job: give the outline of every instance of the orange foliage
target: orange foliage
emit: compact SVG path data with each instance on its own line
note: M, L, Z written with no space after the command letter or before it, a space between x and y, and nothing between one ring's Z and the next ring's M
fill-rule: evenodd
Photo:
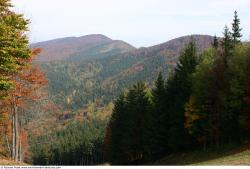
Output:
M20 140L21 144L22 148L21 146L22 151L21 154L22 152L22 157L24 161L28 161L28 160L30 156L30 154L28 144L28 133L26 129L22 130L20 130Z
M12 80L15 85L15 87L10 93L10 97L9 99L11 103L15 98L15 101L18 107L22 107L23 106L25 101L28 100L37 100L44 96L44 95L41 91L39 94L38 90L47 84L47 80L45 79L45 75L42 71L37 65L33 66L32 67L32 62L37 54L42 50L40 49L33 49L31 58L25 59L23 59L28 66L27 66L21 70L18 71L20 72L12 76Z
M13 114L14 107L18 107L18 112L15 113L20 114L20 110L24 110L28 108L27 101L34 101L39 99L47 95L41 89L47 84L47 80L45 79L45 75L37 65L32 65L33 62L37 54L41 53L41 49L33 49L30 58L20 59L20 63L28 66L23 66L19 68L18 72L13 73L11 77L10 76L12 83L16 86L8 92L8 97L5 99L0 101L1 110L0 111L0 116L5 119L1 121L5 123L1 129L0 128L0 133L4 132L6 135L10 135L9 139L11 142L12 123L12 119L10 118ZM20 129L18 132L21 139L18 141L22 142L23 150L27 153L27 131Z
M106 129L106 131L104 139L104 144L106 147L110 145L111 140L111 136L112 132L110 124L109 124Z

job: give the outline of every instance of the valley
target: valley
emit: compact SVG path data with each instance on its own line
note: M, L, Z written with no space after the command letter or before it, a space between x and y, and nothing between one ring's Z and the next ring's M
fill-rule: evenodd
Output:
M36 10L32 12L40 14L39 24L24 17L28 14L19 14L12 3L17 3L10 0L0 0L0 165L77 166L104 165L124 166L137 165L250 165L249 154L250 134L250 47L249 40L244 40L247 31L241 28L241 21L236 10L230 25L223 28L222 34L211 36L221 21L228 14L217 11L218 15L201 16L204 22L197 22L200 18L200 14L190 15L165 13L158 3L150 4L134 4L139 9L134 16L133 11L110 9L109 3L103 5L97 12L96 7L90 11L81 9L78 14L73 17L67 18L78 10L76 2L67 6L67 16L61 17L65 12L55 13L54 9L49 22L40 19L47 16L47 12ZM141 17L141 12L145 12L144 5L151 9L159 9L160 13L152 11L139 20L132 20L126 17L129 13L134 17ZM141 43L150 44L163 41L164 42L146 47L138 47ZM45 37L40 37L38 41L31 35L43 36L43 31L47 32ZM243 9L243 20L245 23L246 13ZM207 32L204 34L193 34L193 32ZM60 11L64 1L56 9ZM158 23L164 15L164 23ZM124 37L117 40L109 37ZM60 28L56 23L62 20ZM85 13L80 20L78 16ZM102 19L106 14L111 16ZM178 21L179 27L173 24ZM78 17L77 23L72 22ZM81 8L88 6L87 2ZM111 18L112 24L107 22ZM52 7L47 5L46 10ZM82 32L88 35L81 36ZM123 11L127 15L122 16ZM153 17L156 13L159 17ZM124 23L129 22L129 26Z
M55 40L33 44L30 46L44 49L38 58L38 62L44 70L49 81L49 92L54 101L62 104L69 108L76 109L88 104L88 101L100 100L102 106L110 102L115 97L125 88L130 86L137 81L147 81L148 85L152 86L155 79L160 71L162 71L165 77L174 68L178 60L179 53L191 39L191 36L181 37L162 44L153 46L148 48L144 48L136 49L124 42L120 41L114 41L108 38L103 40L104 35L90 35L83 37L75 38L75 41L71 40L69 44L67 44L70 38ZM204 35L192 35L197 45L200 52L209 47L212 43L213 37ZM65 43L68 46L79 46L75 50L71 49L71 54L65 54L64 47ZM48 56L57 58L57 61L48 59ZM51 51L48 46L57 46ZM110 47L110 43L119 43ZM91 47L91 43L92 41L96 42ZM101 39L97 42L94 40ZM62 55L62 59L58 57ZM64 81L64 85L60 84Z
M136 49L124 42L120 41L112 40L102 35L87 35L87 36L76 38L66 38L33 44L31 46L37 48L42 48L42 52L39 55L35 63L39 65L45 73L48 83L48 98L53 104L46 109L40 112L33 111L34 116L27 124L27 128L32 135L30 141L31 146L36 146L37 142L42 143L48 141L38 141L51 139L44 133L59 132L77 123L90 123L87 121L100 121L101 129L105 129L113 109L113 100L125 89L130 87L138 81L145 81L148 88L152 88L157 77L160 71L166 77L174 68L178 60L179 52L186 46L192 37L199 48L200 53L211 45L213 38L212 36L202 35L184 36L153 47ZM73 47L70 52L64 49L64 45ZM101 138L104 138L104 131L102 131ZM44 102L39 105L43 107ZM55 54L55 58L51 57Z
M103 116L109 117L111 114L113 100L125 89L130 87L138 81L146 81L148 88L152 87L160 71L166 77L173 70L178 60L179 53L191 39L191 36L180 37L164 43L147 48L141 48L137 49L126 43L121 41L112 40L104 35L89 35L77 38L63 38L30 45L35 48L42 48L42 51L35 62L40 65L45 73L48 80L48 97L55 105L51 107L59 113L54 113L44 112L38 114L44 114L44 117L39 116L33 118L33 121L39 120L35 129L39 127L40 119L49 120L60 121L59 124L66 123L80 117L84 118L83 112L92 114L95 112L102 112ZM196 44L201 52L211 45L213 37L205 35L193 35ZM64 45L72 47L70 52L65 49ZM30 128L34 129L34 123L32 123ZM55 128L54 123L49 123ZM89 111L90 108L94 110Z

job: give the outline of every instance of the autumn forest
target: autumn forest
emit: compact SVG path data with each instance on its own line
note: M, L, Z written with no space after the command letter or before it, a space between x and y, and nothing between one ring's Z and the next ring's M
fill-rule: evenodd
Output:
M103 35L98 34L79 37L71 37L36 43L30 43L28 37L29 25L32 21L13 10L10 0L0 0L0 159L9 159L13 161L34 165L154 165L157 160L176 154L194 152L220 152L228 147L233 148L249 146L250 136L250 43L242 40L242 29L240 19L238 12L232 13L232 20L230 25L223 28L217 32L223 31L223 36L193 35L180 37L161 44L146 48L136 48L126 42L118 40L113 40ZM173 163L164 162L164 165L176 165L181 164L177 161Z

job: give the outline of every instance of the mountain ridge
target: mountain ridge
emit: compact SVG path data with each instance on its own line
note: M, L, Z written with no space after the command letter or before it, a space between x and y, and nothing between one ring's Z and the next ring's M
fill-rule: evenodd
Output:
M113 40L109 38L106 36L99 34L91 34L93 35L89 35L77 37L68 37L56 39L51 40L42 42L35 43L30 45L33 48L41 48L43 49L37 59L39 61L54 61L63 60L68 58L76 53L81 52L83 52L99 45L106 45L111 42L116 43L125 43L123 44L125 45L121 46L121 50L130 50L134 49L134 47L125 42L121 41Z
M58 38L42 41L40 41L35 43L31 43L31 46L36 45L40 45L45 43L49 43L58 42L65 40L70 40L83 39L87 39L88 37L92 38L101 39L111 40L109 41L113 40L104 35L100 34L88 34L90 35L78 36L79 37L75 36L71 36Z
M79 117L85 117L84 114L93 103L98 110L105 109L106 113L103 115L108 117L111 113L111 109L107 110L105 107L113 102L121 92L130 87L139 81L144 81L149 88L153 87L155 81L160 71L164 77L167 78L169 74L175 67L179 57L179 53L191 39L191 36L184 36L182 37L173 39L167 42L146 48L141 48L137 49L124 41L104 39L105 43L101 40L101 42L87 47L83 47L83 50L70 51L66 56L58 60L54 59L46 58L37 62L41 67L45 74L48 81L48 88L49 100L58 107L58 113L52 114L49 112L43 112L41 116L45 119L39 123L35 120L36 126L40 126L44 126L43 122L50 122L52 129L54 126L52 120L60 123L64 123L64 117L69 121ZM194 39L201 50L210 47L213 37L206 35L193 35ZM41 130L46 130L47 128L42 129L38 127L36 129L33 127L31 131L41 133ZM54 48L55 51L60 53L66 46L62 46L59 48ZM53 57L54 52L47 51L48 56ZM35 119L40 120L40 111ZM75 38L69 38L65 41L75 40ZM59 39L59 41L64 41L65 39ZM38 45L33 47L44 47ZM69 46L66 50L71 50ZM58 117L62 117L62 119L58 119ZM78 46L74 48L76 50Z
M66 54L58 60L40 60L40 64L45 72L49 82L49 92L51 96L61 94L53 100L58 104L62 104L69 109L77 109L87 104L91 100L100 99L103 106L111 101L122 91L138 81L146 81L151 87L160 70L166 78L173 69L178 61L179 53L193 37L199 51L202 51L211 46L211 42L213 41L213 37L208 35L194 35L190 36L185 36L173 39L164 43L149 47L150 48L141 48L137 49L124 41L104 39L105 43L101 40L89 46L80 46L83 44L77 44L73 51L68 52L67 50L73 50L69 47L62 46L59 48L52 49L60 54L61 51L66 50ZM54 57L54 53L49 51L48 56ZM63 80L64 85L60 85Z
M128 55L150 55L154 54L163 55L169 55L173 56L179 53L184 46L193 38L196 43L198 50L202 51L210 45L212 41L212 36L208 35L195 34L191 35L187 35L172 39L168 41L148 47L136 48L130 44L124 41L120 40L113 40L105 35L99 34L92 34L78 37L68 37L55 39L31 44L31 47L38 48L42 48L43 50L39 56L37 60L40 61L57 61L66 59L70 58L75 55L83 54L84 55L88 55L88 50L97 50L94 48L102 46L102 48L112 48L112 46L107 46L111 44L114 46L113 49L119 49L120 51L115 53L124 53Z

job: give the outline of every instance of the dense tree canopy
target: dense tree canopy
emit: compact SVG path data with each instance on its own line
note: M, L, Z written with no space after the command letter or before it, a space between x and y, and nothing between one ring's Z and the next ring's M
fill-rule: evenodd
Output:
M240 144L250 138L250 44L240 42L241 34L240 21L235 10L231 31L226 25L221 39L214 36L212 47L202 52L197 48L194 39L187 43L178 56L164 57L159 53L155 56L145 54L141 57L131 54L116 58L114 54L108 62L105 58L110 54L100 55L97 59L72 62L72 60L40 64L46 70L50 85L48 90L53 97L47 97L47 90L43 88L47 82L44 74L34 62L34 57L39 53L40 49L33 50L29 48L29 43L26 35L29 21L19 14L12 11L10 0L0 0L0 144L0 153L17 161L25 160L36 165L93 165L102 164L107 161L117 165L126 164L145 164L170 154L196 149L219 148L226 144ZM28 132L23 126L32 128L34 124L29 127L28 122L36 112L45 112L47 110L57 118L51 120L50 129L44 133L36 133ZM44 96L51 102L46 110L30 110L42 106L33 102ZM121 93L114 102L114 109L111 100ZM36 123L43 121L38 114ZM175 66L176 58L180 59ZM154 78L160 72L154 83ZM108 112L113 112L110 118ZM132 87L125 90L128 85ZM49 123L47 118L44 123ZM168 78L164 78L168 72ZM142 79L147 80L145 84Z
M31 102L39 98L39 95L43 92L38 92L38 90L47 83L42 72L37 65L35 68L32 64L34 58L40 51L40 49L30 49L28 39L26 35L29 21L24 19L23 15L18 14L12 11L12 6L9 0L2 0L0 3L0 107L1 105L0 114L0 123L3 129L0 130L0 136L1 134L0 142L3 142L4 148L0 147L2 153L7 156L11 156L15 161L22 161L24 152L23 150L27 150L27 146L25 147L27 140L22 138L27 138L27 131L22 126L20 122L20 116L26 112L24 108L27 102Z
M26 34L27 29L29 21L24 19L22 15L14 13L11 9L11 5L9 0L3 0L0 4L0 60L0 92L5 91L14 85L9 77L16 72L26 64L22 59L26 59L30 57L31 52L29 48L29 43Z
M174 71L165 82L161 72L155 83L155 87L151 89L148 95L142 94L148 97L149 102L145 104L141 101L137 100L136 87L130 89L127 95L121 95L119 99L115 102L115 106L107 132L106 137L109 141L105 143L110 156L108 160L115 164L124 163L132 164L138 162L144 163L151 160L151 161L168 154L195 149L220 148L227 144L240 144L249 138L250 121L249 114L249 71L250 49L249 43L244 44L240 42L241 32L237 12L235 12L234 19L231 32L227 26L224 30L224 36L221 40L215 37L211 48L208 49L198 56L194 42L192 40L180 54L179 61ZM136 150L137 148L141 148L138 154L132 150ZM141 121L148 122L142 125ZM140 116L142 110L144 116ZM145 106L143 110L140 105ZM133 145L138 145L131 149ZM135 108L139 105L140 109ZM135 140L133 139L143 135ZM136 131L140 131L139 135Z

